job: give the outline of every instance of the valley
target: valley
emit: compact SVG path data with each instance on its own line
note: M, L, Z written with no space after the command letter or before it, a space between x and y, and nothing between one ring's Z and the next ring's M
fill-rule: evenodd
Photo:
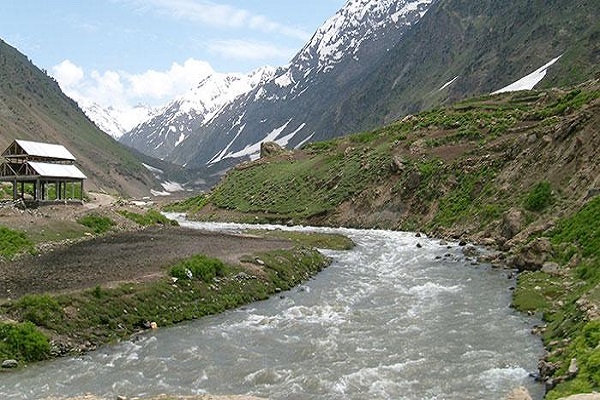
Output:
M575 399L567 396L600 392L600 9L594 0L501 3L491 0L350 0L324 23L285 66L259 68L247 73L212 73L163 107L109 108L82 97L76 102L64 94L56 79L0 38L0 147L20 139L65 145L87 177L82 205L56 204L27 209L12 201L12 184L0 185L0 363L0 394L12 400L46 399L53 396L106 400L119 396L172 399L160 393L211 399L207 392L274 398L417 398ZM98 369L107 379L96 384Z

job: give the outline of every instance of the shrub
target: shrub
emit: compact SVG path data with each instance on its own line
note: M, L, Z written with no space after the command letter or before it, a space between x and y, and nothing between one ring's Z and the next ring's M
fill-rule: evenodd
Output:
M171 268L170 272L171 276L180 279L186 279L193 280L191 279L201 280L209 284L215 277L224 275L225 271L225 266L222 261L215 258L211 258L204 255L196 255L180 262Z
M18 360L27 361L37 361L45 359L50 355L50 346L48 338L39 331L32 322L26 322L21 324L10 324L0 323L0 359L14 358Z
M15 231L3 226L0 226L0 256L10 259L20 252L29 251L33 250L33 243L29 240L24 232Z
M106 232L112 228L116 224L110 218L96 214L89 214L85 216L78 219L77 222L93 230L97 234L101 234Z
M546 181L542 181L535 185L529 193L524 203L524 207L529 211L540 212L542 211L553 202L553 196L552 189L550 183Z
M554 244L565 243L574 244L580 248L584 257L600 257L600 231L599 226L600 222L600 197L596 197L588 202L584 207L571 217L559 221L551 236ZM574 252L570 246L567 250L569 253L565 255L565 259Z

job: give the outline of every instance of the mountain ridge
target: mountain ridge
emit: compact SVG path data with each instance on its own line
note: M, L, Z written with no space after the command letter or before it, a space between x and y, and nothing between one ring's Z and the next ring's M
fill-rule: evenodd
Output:
M265 82L227 104L206 124L195 124L187 137L167 154L165 160L203 171L205 177L240 161L257 158L261 142L271 140L289 148L296 148L310 141L319 141L374 127L436 105L448 104L470 95L491 93L525 76L556 57L562 56L547 72L539 86L574 84L592 78L600 72L597 40L600 30L595 18L599 14L590 0L566 4L554 0L545 7L522 0L500 5L488 0L478 3L465 0L419 0L396 2L385 0L356 0L350 2L321 26L287 66L278 68L272 79Z

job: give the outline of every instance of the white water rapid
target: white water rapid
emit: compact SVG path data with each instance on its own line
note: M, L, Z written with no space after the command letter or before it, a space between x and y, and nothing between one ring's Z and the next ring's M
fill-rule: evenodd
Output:
M327 229L350 236L357 245L352 251L325 251L335 261L314 279L300 287L267 300L215 316L146 334L137 340L104 347L81 357L66 358L32 365L19 371L0 374L0 398L10 400L40 399L52 396L71 396L89 393L112 399L119 395L129 397L158 394L250 394L271 399L503 399L512 388L526 385L535 400L543 397L543 388L530 377L543 350L539 339L529 333L535 321L510 309L510 287L514 285L507 272L471 263L456 244L442 245L438 241L415 237L414 233ZM204 229L239 230L242 226L229 224L201 224L180 220L181 224Z

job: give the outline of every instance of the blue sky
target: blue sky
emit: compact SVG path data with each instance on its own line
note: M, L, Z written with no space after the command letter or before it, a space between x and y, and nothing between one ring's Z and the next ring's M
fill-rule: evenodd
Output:
M155 105L171 100L211 72L249 72L263 65L281 66L287 63L312 35L321 24L344 5L345 0L306 0L302 1L270 0L251 1L227 0L5 0L0 7L0 37L29 57L39 67L45 69L57 79L67 94L94 100L105 106L123 107L141 102Z

